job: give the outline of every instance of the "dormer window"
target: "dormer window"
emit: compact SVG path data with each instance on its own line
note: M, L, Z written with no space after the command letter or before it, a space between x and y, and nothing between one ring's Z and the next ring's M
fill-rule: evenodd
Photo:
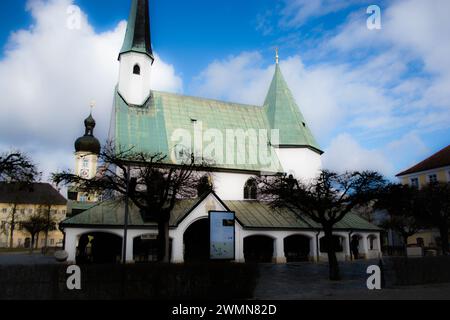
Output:
M137 64L136 64L133 69L133 74L138 75L142 74L141 73L140 66Z

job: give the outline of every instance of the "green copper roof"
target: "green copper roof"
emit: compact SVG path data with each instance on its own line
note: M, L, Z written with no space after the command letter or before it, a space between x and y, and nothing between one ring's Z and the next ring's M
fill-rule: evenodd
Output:
M267 120L262 107L224 102L153 91L149 100L141 107L129 106L116 90L114 122L111 126L114 132L116 145L127 149L133 147L135 151L142 151L150 153L161 153L169 156L181 143L175 138L180 129L194 137L195 126L202 126L202 132L213 132L207 129L214 129L223 136L223 158L218 157L210 159L209 154L203 155L213 161L212 166L219 169L250 171L283 172L282 168L274 150L266 144L267 150L271 149L268 161L260 161L259 156L254 162L251 156L258 154L259 145L246 142L245 159L241 153L242 160L237 158L237 139L227 139L227 130L243 130L247 132L251 129L258 133L261 128L267 130L268 126ZM235 142L235 154L234 161L226 161L227 150L225 141ZM193 141L190 145L185 146L186 149L194 150ZM205 151L211 143L205 143L203 147Z
M272 129L276 129L280 130L280 146L303 146L312 148L320 152L320 147L313 136L289 88L283 76L279 65L277 64L274 76L264 104L264 108L266 112L269 123Z
M73 217L64 220L61 224L63 227L72 226L101 226L116 227L123 226L124 222L124 217L125 207L123 202L115 201L106 201L96 205L85 211ZM188 211L195 204L196 200L192 199L178 201L172 213L170 224L172 226L176 224ZM130 202L129 213L129 227L148 227L152 228L157 226L157 222L144 222L138 208Z
M162 153L170 156L182 143L174 138L180 129L190 133L192 140L189 145L183 145L187 149L193 151L194 131L201 126L202 132L213 132L209 128L221 134L222 140L223 157L218 156L211 159L211 152L202 155L214 162L213 167L219 169L236 170L258 172L284 172L273 146L279 145L283 147L306 147L322 154L317 144L289 90L278 65L264 106L247 105L179 95L175 94L153 91L148 100L143 106L129 106L116 89L113 122L111 126L111 139L115 141L118 146L125 148L133 147L135 151L142 151L152 153ZM238 138L232 139L228 138L230 130L237 134L240 130L246 133L253 132L258 137L258 143L251 143L247 135L245 152L238 152L237 145ZM271 137L272 129L279 129L279 143L272 142ZM227 143L234 144L234 160L230 162ZM259 139L260 130L265 130L267 140L263 141ZM203 145L204 150L213 145L215 138L210 142ZM264 149L267 158L261 158L260 149Z
M288 209L273 209L267 203L256 201L223 201L224 205L230 210L236 212L236 218L243 227L248 228L291 229L316 230L321 229L320 225L303 216L300 217ZM123 202L115 202L107 201L99 204L71 218L67 219L61 223L62 227L91 226L118 227L123 226L125 209ZM346 215L344 219L335 226L335 230L349 230L380 231L381 229L354 214L351 213ZM171 215L170 226L175 227L200 203L206 199L206 196L198 199L193 199L179 200L176 205ZM144 222L137 207L132 204L130 206L130 217L129 224L130 228L156 228L156 223L152 222Z
M154 60L151 44L150 22L149 7L149 0L132 0L130 14L128 21L124 42L121 50L119 56L127 52L136 52L146 54Z

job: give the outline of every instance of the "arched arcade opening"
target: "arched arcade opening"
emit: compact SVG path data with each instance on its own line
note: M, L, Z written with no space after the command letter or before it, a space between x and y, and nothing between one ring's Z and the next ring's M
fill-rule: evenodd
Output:
M254 236L249 236L244 239L244 252L245 262L267 263L271 263L273 258L274 246L274 239L267 236L256 235Z
M344 251L345 242L345 238L341 236L336 235L332 235L332 247L336 253L343 253ZM329 249L329 246L327 242L325 237L320 238L320 252L323 253L328 253Z
M302 235L292 235L284 239L284 248L286 260L288 262L300 262L309 261L309 257L311 248L311 240L309 237Z
M84 264L112 264L121 262L122 248L122 237L111 233L103 232L92 232L80 235L78 239L78 244L76 252L76 261L77 265Z
M185 232L183 237L184 249L184 261L188 262L209 261L210 257L210 234L209 219L202 219L193 223L189 226Z

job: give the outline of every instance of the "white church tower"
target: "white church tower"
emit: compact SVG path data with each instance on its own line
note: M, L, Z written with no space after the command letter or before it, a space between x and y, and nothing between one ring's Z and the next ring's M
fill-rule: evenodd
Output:
M91 113L88 118L86 118L84 122L85 128L85 135L75 140L75 174L84 179L91 179L95 177L97 173L98 157L101 150L101 146L99 140L94 135L94 129L96 125L96 122ZM78 191L74 185L69 191L69 200L72 200L82 202L94 202L98 201L98 196L94 194L89 194Z
M150 87L151 81L151 70L154 60L151 44L149 8L149 0L132 0L131 9L129 18L124 42L119 55L120 67L118 91L124 100L130 105L142 106L150 96L151 91Z

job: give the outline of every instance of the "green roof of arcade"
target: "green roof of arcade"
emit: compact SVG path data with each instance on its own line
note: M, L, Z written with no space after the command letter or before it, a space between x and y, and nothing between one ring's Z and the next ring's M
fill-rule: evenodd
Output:
M273 208L267 203L259 201L223 201L223 206L228 210L235 211L237 220L244 228L265 229L286 229L309 230L320 230L321 226L304 215L299 215L285 208ZM116 202L108 201L99 204L77 215L62 222L61 226L64 228L68 227L93 226L112 228L118 228L123 227L125 210L123 202ZM170 226L173 228L177 227L193 210L205 200L208 195L197 199L186 199L177 201L176 205L171 214ZM335 230L372 231L380 231L381 229L353 213L349 213L335 226ZM131 203L129 226L131 228L157 228L156 222L144 222L138 208Z

